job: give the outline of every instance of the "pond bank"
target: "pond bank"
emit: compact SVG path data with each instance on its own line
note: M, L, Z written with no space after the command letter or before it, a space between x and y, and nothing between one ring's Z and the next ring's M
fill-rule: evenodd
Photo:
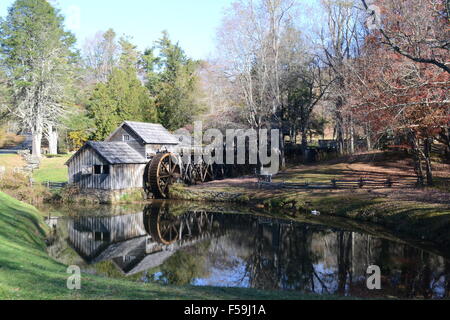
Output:
M277 188L276 184L289 183L328 183L332 180L383 179L391 179L396 182L415 178L407 159L393 157L380 153L363 155L354 158L308 166L299 166L290 168L276 176L274 180L275 187L260 188L256 179L251 177L210 182L202 185L188 187L177 184L171 191L171 198L182 200L237 203L256 208L262 208L276 212L282 211L291 216L311 215L312 210L318 211L323 215L339 216L378 224L394 230L440 244L450 245L450 194L445 188L440 190L429 188L420 189L398 183L391 188L372 188L322 189L291 189ZM441 170L436 170L436 178L448 185L450 181L450 166L441 165Z
M130 281L106 278L82 273L82 289L78 291L71 291L67 289L66 284L68 276L66 272L67 266L57 262L47 255L45 240L48 229L43 222L42 215L33 207L20 202L0 192L0 254L0 299L31 299L35 300L60 299L98 299L169 299L173 300L184 299L226 299L230 300L243 299L294 299L338 299L338 297L330 296L306 295L294 292L272 291L264 291L249 289L199 287L188 286L180 287L137 283Z

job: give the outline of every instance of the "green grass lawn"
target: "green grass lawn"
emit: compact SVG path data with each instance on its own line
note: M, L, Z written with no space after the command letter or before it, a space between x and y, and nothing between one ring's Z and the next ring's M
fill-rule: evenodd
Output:
M277 291L262 291L250 289L200 287L184 286L186 287L165 286L157 284L145 284L125 280L106 278L98 276L83 274L81 282L81 290L75 291L68 290L66 286L68 276L66 272L67 266L55 261L47 255L45 241L46 228L39 212L33 207L20 202L0 192L0 300L9 299L80 299L84 300L113 299L168 299L172 300L185 299L225 299L230 300L247 299L336 299L336 297L328 296L303 295L298 293Z
M47 182L63 183L68 181L68 168L64 165L70 157L70 155L63 155L65 156L60 156L49 158L43 158L41 162L40 168L34 172L33 177L35 181L40 183Z

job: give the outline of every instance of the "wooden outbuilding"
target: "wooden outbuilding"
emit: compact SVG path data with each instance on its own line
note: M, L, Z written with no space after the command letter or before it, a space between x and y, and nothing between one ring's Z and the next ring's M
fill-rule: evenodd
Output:
M175 151L180 141L168 131L161 124L156 124L133 122L126 121L112 133L110 137L103 142L88 142L69 159L66 164L69 169L69 184L76 186L83 190L93 189L98 190L108 190L115 191L119 190L142 189L144 185L144 175L146 166L157 153L164 152L171 152Z

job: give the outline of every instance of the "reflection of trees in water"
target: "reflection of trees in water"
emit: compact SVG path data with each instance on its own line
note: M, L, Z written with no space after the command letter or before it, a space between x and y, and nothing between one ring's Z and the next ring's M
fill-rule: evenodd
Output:
M353 274L352 263L353 263L352 259L354 235L353 233L343 232L342 231L337 233L337 247L338 253L337 257L338 265L338 286L337 293L343 295L346 293L346 289L347 285L351 285L353 281L352 282Z
M336 293L344 295L359 293L370 295L381 293L368 290L366 285L367 267L374 264L379 265L382 270L383 295L389 294L406 298L421 297L425 298L440 297L448 297L450 273L449 262L440 257L407 245L347 231L334 231L324 227L318 227L302 224L259 223L255 221L252 226L252 232L246 232L247 241L238 238L234 239L249 247L250 253L245 257L246 269L246 276L249 280L250 286L259 289L287 289L321 293Z
M446 260L448 261L445 261L445 288L444 297L446 298L450 298L450 261Z
M119 265L126 272L143 270L150 265L154 267L158 250L167 250L175 253L158 266L163 280L175 284L188 284L199 278L207 277L209 271L226 271L220 281L234 281L225 284L234 285L246 285L261 289L286 289L320 293L334 293L358 295L362 292L370 296L366 286L366 270L369 265L375 264L381 266L383 290L381 296L389 295L403 297L450 297L450 262L419 249L400 243L351 232L332 229L326 226L296 223L247 215L209 214L205 211L191 212L174 216L167 205L146 207L145 214L109 217L83 217L74 219L67 227L74 232L69 237L87 257L101 261L111 258L136 258L132 262ZM110 265L98 265L110 276L114 276ZM140 241L135 241L137 237L148 237ZM102 252L108 253L98 260ZM102 236L98 240L97 233ZM124 257L118 256L120 252Z
M187 285L192 283L194 279L205 277L208 275L208 271L205 266L206 256L211 242L205 242L207 243L202 243L192 248L188 248L185 250L181 250L177 252L166 261L160 268L161 274L161 280L174 285Z
M277 289L281 288L286 289L297 290L314 291L315 282L315 278L321 281L315 272L314 265L320 258L311 251L311 241L313 233L306 225L299 227L295 227L291 225L286 225L274 224L270 225L262 224L257 224L253 234L251 246L253 250L247 259L246 273L249 278L251 286L260 289Z

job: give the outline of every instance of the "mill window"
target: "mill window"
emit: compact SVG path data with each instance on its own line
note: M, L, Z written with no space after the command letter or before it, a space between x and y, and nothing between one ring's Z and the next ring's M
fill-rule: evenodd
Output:
M100 175L102 172L102 166L100 165L95 165L94 168L94 174L96 175Z

